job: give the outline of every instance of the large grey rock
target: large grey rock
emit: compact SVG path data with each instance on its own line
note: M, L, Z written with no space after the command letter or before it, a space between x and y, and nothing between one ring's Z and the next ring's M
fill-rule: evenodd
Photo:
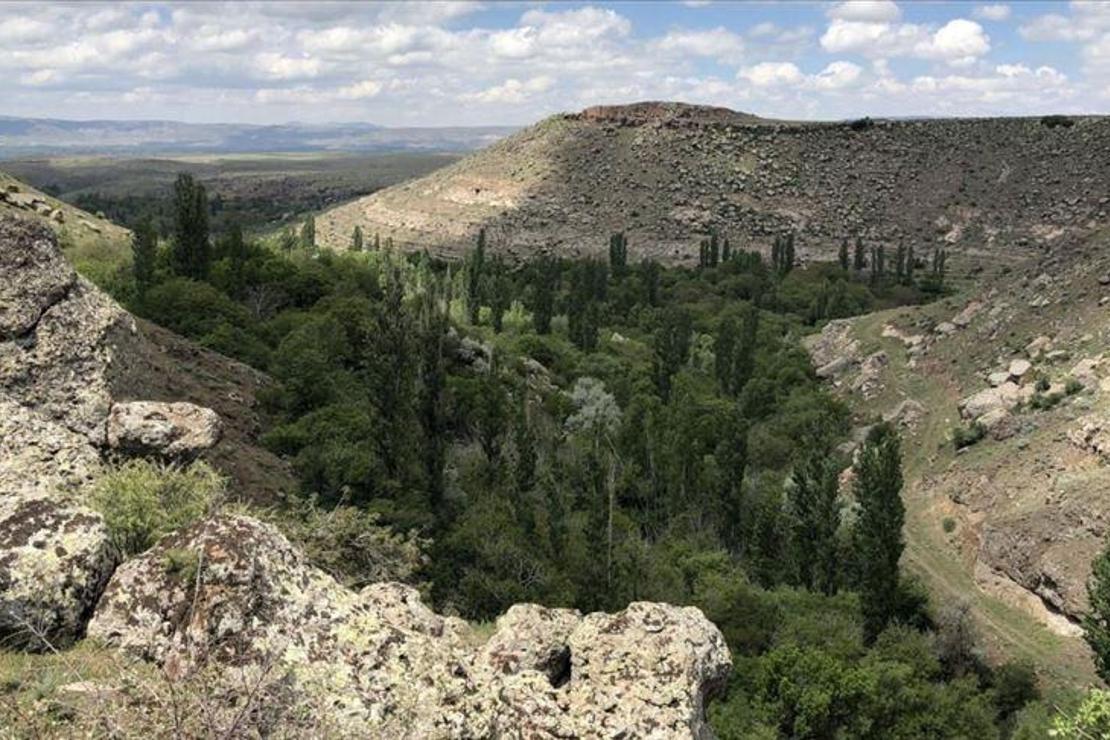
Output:
M49 231L30 222L0 218L0 295L0 342L23 336L33 329L45 311L64 297L77 281L76 273L59 252Z
M354 735L414 738L557 737L707 737L703 710L706 695L723 684L731 661L721 633L696 609L637 602L616 615L578 613L526 605L516 607L499 620L496 632L483 647L461 620L438 617L424 606L415 590L398 584L377 584L354 594L308 563L275 529L245 516L208 519L170 537L115 572L88 628L89 635L137 655L173 666L194 666L205 660L218 662L229 677L265 667L266 674L326 707L329 715Z
M19 645L38 650L66 646L82 634L84 622L112 571L116 559L103 520L96 514L82 507L63 504L46 496L0 496L0 645Z
M135 401L113 404L107 423L107 443L111 449L131 455L159 456L171 459L190 459L215 445L220 437L222 425L218 414L210 409L185 402L168 403L149 401Z

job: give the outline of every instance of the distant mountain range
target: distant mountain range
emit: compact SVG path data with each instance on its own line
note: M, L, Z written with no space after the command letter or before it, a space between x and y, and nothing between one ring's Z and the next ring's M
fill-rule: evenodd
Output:
M335 124L311 124L293 123L276 125L202 124L155 120L132 121L112 120L90 120L84 121L0 116L0 158L81 154L140 155L195 152L218 153L343 151L373 152L390 151L467 151L485 146L515 131L517 127L465 127L391 128L359 123Z

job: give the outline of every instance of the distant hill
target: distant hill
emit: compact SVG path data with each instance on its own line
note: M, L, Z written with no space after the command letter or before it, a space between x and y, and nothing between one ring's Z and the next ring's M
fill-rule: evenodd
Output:
M386 151L467 151L488 145L516 130L512 127L461 127L389 128L368 124L306 124L294 123L278 125L199 124L170 121L68 120L0 116L0 159L24 156L53 156L67 154L104 154L133 155L198 152L218 153L345 151L371 152Z
M1110 117L881 120L800 123L765 119L727 109L650 101L624 106L601 106L549 118L423 178L396 185L330 211L317 221L320 241L342 248L355 225L405 248L456 254L471 245L482 227L492 248L521 256L545 250L570 256L604 251L610 232L625 231L634 254L681 262L696 258L698 241L713 229L745 248L767 248L774 234L797 231L801 254L833 254L846 235L931 249L932 245L1030 247L1059 230L1082 230L1102 212L1110 184Z

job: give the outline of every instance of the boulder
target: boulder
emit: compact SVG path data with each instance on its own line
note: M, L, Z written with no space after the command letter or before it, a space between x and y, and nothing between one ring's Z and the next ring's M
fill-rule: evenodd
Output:
M1101 358L1084 358L1076 363L1071 370L1069 374L1074 378L1087 390L1093 390L1098 388L1100 384L1098 370L1101 364Z
M1026 359L1013 359L1009 365L1008 372L1010 378L1018 381L1028 373L1032 367L1031 363Z
M185 402L170 403L149 401L135 401L113 404L107 422L107 442L110 449L129 455L156 456L174 460L190 459L215 445L221 436L222 426L219 416L210 409Z
M1013 416L1006 408L995 408L978 417L977 421L993 439L1001 441L1013 436L1016 430Z
M960 413L965 419L972 420L978 419L988 412L997 409L1011 409L1021 401L1023 397L1022 389L1010 380L996 387L984 389L960 401L959 405Z
M1041 335L1034 339L1026 346L1025 351L1029 358L1035 359L1048 350L1052 342L1051 338L1045 335Z
M708 737L703 708L707 695L725 682L731 661L721 633L697 609L636 602L617 615L591 614L527 605L516 606L498 621L495 633L481 646L461 620L439 617L424 606L415 590L399 584L376 584L355 594L309 564L274 527L240 515L205 520L166 538L146 553L118 568L97 608L87 634L136 655L186 669L215 661L227 677L263 674L293 691L353 735L433 738L488 737Z
M914 428L925 415L926 411L924 405L913 399L905 399L900 402L891 410L883 414L883 421L907 428Z
M993 387L997 387L1010 380L1010 373L1007 371L999 371L990 373L987 379L990 386Z
M4 278L0 283L0 341L21 337L32 331L44 313L67 294L77 281L77 275L56 247L51 233L46 229L29 222L0 218L0 271Z
M66 646L82 635L84 623L110 575L116 559L103 520L96 514L82 507L66 505L42 496L15 496L0 492L0 644L40 650Z

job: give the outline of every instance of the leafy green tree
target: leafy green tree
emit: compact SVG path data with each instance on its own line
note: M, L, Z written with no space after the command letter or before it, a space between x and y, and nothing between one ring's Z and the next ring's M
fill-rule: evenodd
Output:
M423 468L428 494L428 507L438 522L442 522L445 515L445 471L448 440L448 423L446 411L447 372L444 346L450 325L446 312L439 302L438 290L434 287L425 294L422 302L419 323L419 419L421 428Z
M486 237L485 230L481 229L478 234L477 241L475 248L468 257L466 277L467 281L467 304L469 320L472 325L477 325L479 321L480 310L483 297L482 292L484 277Z
M533 317L533 326L537 334L545 335L550 332L552 318L554 314L556 293L559 280L559 269L557 264L552 258L543 257L530 265L529 273L531 278L531 309Z
M855 241L854 250L853 268L856 273L860 273L866 268L867 264L865 256L865 252L863 242L861 237L857 236Z
M1087 584L1087 591L1089 604L1088 611L1083 615L1082 624L1084 631L1084 638L1091 648L1098 674L1104 681L1110 681L1110 547L1106 547L1092 562L1090 577Z
M315 249L316 243L316 235L315 220L314 216L309 215L305 220L301 229L300 236L301 247L306 250L311 251Z
M360 226L356 225L353 230L351 240L351 250L357 252L362 252L364 245L364 241L363 232Z
M840 266L844 271L848 271L850 267L849 244L846 236L841 242L838 255L838 261Z
M298 241L297 237L292 227L290 226L282 230L279 242L279 246L282 252L287 255L290 254L297 245Z
M899 608L900 579L899 562L904 548L903 529L905 510L901 497L902 479L900 439L891 425L884 423L873 427L860 451L856 466L855 495L860 508L855 530L857 552L861 566L859 589L864 620L864 638L871 643L894 617Z
M831 595L837 591L839 580L838 566L839 558L837 533L840 525L839 488L839 468L831 454L810 442L811 451L800 466L795 469L792 476L792 486L789 492L793 529L792 538L800 584L809 590L818 590Z
M609 262L611 272L616 280L621 280L627 272L627 238L622 231L614 234L610 236L609 251Z
M655 332L653 344L654 360L654 373L658 392L664 402L669 401L673 375L685 364L689 357L692 328L691 316L685 310L672 308L664 312L660 326Z
M201 280L207 278L210 256L208 210L208 201L204 186L194 180L191 175L184 173L178 175L174 188L174 233L172 257L174 271L181 276Z
M650 306L658 306L660 303L660 286L661 266L655 260L647 260L640 263L641 277L644 287L646 303Z
M157 257L157 234L150 219L146 218L137 225L132 236L132 268L138 294L140 301L144 298L149 287L153 284Z
M500 333L502 329L504 314L509 308L512 297L512 283L505 264L499 257L495 257L490 264L488 292L492 324L495 332Z

